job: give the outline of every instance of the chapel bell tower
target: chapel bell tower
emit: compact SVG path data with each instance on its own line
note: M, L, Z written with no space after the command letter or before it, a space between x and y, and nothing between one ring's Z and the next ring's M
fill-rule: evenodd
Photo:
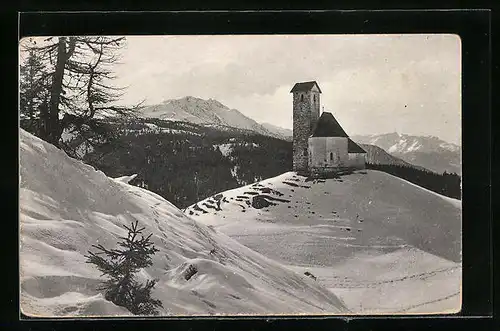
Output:
M315 81L296 83L290 92L293 93L293 170L297 172L308 172L308 139L315 127L320 115L320 97L321 91L318 85Z

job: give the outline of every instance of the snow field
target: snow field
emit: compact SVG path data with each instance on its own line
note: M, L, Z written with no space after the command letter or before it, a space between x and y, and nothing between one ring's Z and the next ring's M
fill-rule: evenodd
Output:
M137 277L141 280L155 278L159 280L151 295L162 301L164 308L160 311L161 315L274 314L335 314L349 312L342 301L321 285L242 245L213 228L196 222L167 201L152 192L126 184L133 176L111 179L86 164L70 158L62 151L21 130L20 135L20 242L21 310L30 316L59 317L118 315L130 315L127 311L103 299L98 289L99 283L105 279L92 265L85 263L85 256L93 243L112 249L127 231L122 227L138 220L146 234L153 233L152 240L159 251L153 257L153 266L141 271Z
M440 313L460 310L461 266L461 202L434 193L383 172L366 170L332 179L320 180L308 180L291 172L250 185L220 193L186 208L185 213L196 219L221 231L248 247L282 263L299 273L310 272L316 277L317 282L326 287L342 299L353 312L367 314L390 313Z

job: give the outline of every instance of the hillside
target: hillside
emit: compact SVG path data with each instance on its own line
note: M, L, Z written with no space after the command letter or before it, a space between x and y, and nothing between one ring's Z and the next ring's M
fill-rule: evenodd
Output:
M146 118L156 118L164 120L177 121L183 121L203 125L229 127L253 131L253 132L282 139L285 138L280 131L272 127L267 128L235 109L231 109L216 100L212 99L206 100L190 96L178 99L167 100L160 104L148 106L141 110L142 116Z
M205 126L179 121L166 121L158 119L143 119L139 118L119 126L127 128L116 139L106 146L97 147L82 159L113 178L133 173L138 175L131 183L155 192L180 208L184 208L215 193L249 184L284 173L292 170L292 142L258 134L252 131L227 127ZM382 164L409 165L375 146L364 145L368 161L374 164Z
M461 174L461 150L460 146L446 142L436 137L430 136L414 136L405 134L392 133L373 135L360 135L351 137L359 143L375 145L383 149L392 155L412 164L417 165L438 173L451 172Z
M32 316L79 316L128 315L127 311L105 300L97 289L103 278L93 266L85 263L84 256L94 243L112 248L126 232L122 226L137 220L147 233L152 233L152 240L160 251L153 257L153 266L141 272L141 279L158 278L159 282L153 291L153 296L163 302L162 315L269 314L319 313L328 314L347 312L346 308L337 297L304 275L297 274L282 265L251 250L211 227L199 223L188 217L170 203L152 192L127 184L134 176L112 179L88 165L67 156L64 152L21 130L20 135L20 298L22 313ZM190 278L186 275L190 268L196 271Z
M291 170L292 164L292 143L283 140L240 129L228 128L221 130L215 127L208 127L179 121L175 122L149 119L135 121L127 125L127 130L109 145L97 148L84 157L85 162L101 170L109 176L116 177L133 173L138 175L131 183L148 189L162 196L182 209L193 203L218 192L248 184ZM269 154L275 156L269 159Z
M421 167L419 167L412 164L404 161L388 153L380 147L374 145L364 144L358 144L366 151L365 158L366 162L373 164L396 165L414 167L418 169L424 169Z
M316 276L318 282L340 297L352 311L360 313L429 313L458 311L460 307L461 259L461 201L444 197L386 173L372 170L358 172L335 179L309 181L291 172L250 185L221 193L199 202L186 209L185 213L198 221L210 225L252 249L288 265L299 272L309 272Z
M269 131L274 133L282 137L282 139L289 141L292 141L293 137L293 130L284 128L267 123L261 123L261 125Z

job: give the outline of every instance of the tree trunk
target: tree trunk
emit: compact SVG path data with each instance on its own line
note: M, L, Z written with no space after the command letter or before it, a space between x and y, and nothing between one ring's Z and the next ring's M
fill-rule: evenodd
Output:
M45 119L46 138L48 142L57 146L59 142L59 138L57 134L59 125L59 107L60 97L62 93L62 86L64 74L64 70L66 59L66 37L59 37L58 43L57 60L55 70L52 79L52 83L50 93L50 100L46 118Z
M61 127L61 123L59 119L59 111L60 97L63 92L63 84L64 72L67 60L71 57L75 47L75 42L74 37L70 37L69 48L67 51L66 46L66 37L59 37L58 42L57 60L56 63L55 71L52 78L52 83L50 93L50 99L48 107L47 116L45 120L46 136L47 141L55 146L59 146L59 142L62 134L63 128Z

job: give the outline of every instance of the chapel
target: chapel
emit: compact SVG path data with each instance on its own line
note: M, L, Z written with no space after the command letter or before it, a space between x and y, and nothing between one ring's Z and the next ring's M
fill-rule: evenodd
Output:
M365 168L365 157L366 151L352 141L330 111L320 113L320 96L322 92L316 81L296 83L289 93L293 93L293 170L299 173L313 176L318 175L324 176L333 175L341 171Z

